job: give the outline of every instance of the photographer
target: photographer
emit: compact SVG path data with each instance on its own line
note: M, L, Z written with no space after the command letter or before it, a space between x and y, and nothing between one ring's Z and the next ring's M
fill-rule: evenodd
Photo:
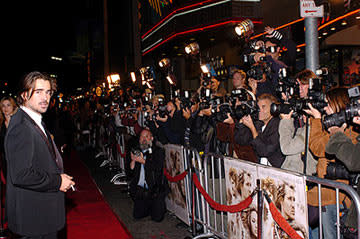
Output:
M321 113L310 104L309 105L309 109L304 109L305 112L313 117L310 120L310 129L309 148L318 159L317 170L317 177L324 178L334 177L334 175L328 175L327 170L329 163L336 161L328 159L325 154L325 147L329 140L330 136L328 132L323 129L321 118L322 118ZM324 238L336 238L336 226L335 228L336 218L335 216L337 211L336 206L336 194L335 190L323 187L322 188L322 204L323 208L322 213ZM346 88L336 88L329 90L326 94L326 100L328 104L324 109L327 115L328 115L345 110L346 105L350 103L349 97ZM312 206L319 206L318 197L318 188L314 186L308 193L308 203ZM353 131L352 127L350 127L345 130L345 134L352 139L352 143L356 143L357 133ZM350 200L345 194L341 193L339 195L339 199L341 203L345 203L347 207L350 205ZM335 180L337 181L348 184L349 180L340 179Z
M328 130L330 133L330 138L326 146L326 153L333 155L345 165L347 169L353 173L359 174L360 170L360 162L359 158L360 152L360 147L359 140L355 145L352 140L345 134L345 130L347 127L346 123L344 125L340 127L334 126L329 128ZM354 205L352 205L346 219L345 226L347 227L348 233L356 234L356 232L360 229L356 229L358 220L356 211ZM353 117L353 123L360 125L360 116ZM360 196L360 180L357 185L357 192ZM360 115L360 109L357 114ZM344 234L347 233L345 230Z
M226 94L227 93L225 89L221 87L220 88L221 81L217 78L213 76L211 78L210 88L213 96L222 97L224 97Z
M265 52L256 52L254 56L254 61L256 62L255 67L258 65L258 69L263 71L262 78L258 77L257 79L253 77L249 78L249 84L252 88L256 88L256 97L264 93L269 93L275 95L275 88L278 84L279 74L280 69L287 68L289 72L292 72L295 64L296 56L296 44L292 40L284 38L282 34L274 29L270 27L266 27L265 30L266 35L264 41L259 40L257 44L260 49L265 48ZM281 46L287 47L287 51L282 62L280 59L280 54ZM270 70L268 69L270 66Z
M246 77L247 77L246 73L242 70L237 69L237 70L234 71L232 75L232 79L233 89L246 89L249 94L254 98L255 98L256 89L252 89L248 84Z
M183 144L183 138L185 127L185 121L182 115L182 111L178 107L180 107L180 104L177 108L174 102L170 101L166 104L166 107L164 115L159 114L156 116L156 120L158 120L158 123L161 129L164 133L167 139L168 143L173 144Z
M303 173L304 171L304 161L303 157L305 156L305 143L306 129L305 124L306 120L303 112L296 112L292 110L289 114L284 113L280 114L279 134L280 138L280 145L282 153L286 156L285 160L282 166L283 169L291 170L296 172ZM318 77L311 71L306 69L296 74L296 81L299 85L299 91L300 99L305 99L308 95L309 83L309 79ZM307 154L306 169L306 174L313 175L316 171L316 166L317 162L313 158L309 150L308 149ZM299 117L294 117L295 112L298 116Z
M163 174L163 171L165 154L164 150L156 146L156 145L153 141L154 139L151 133L148 129L143 129L140 134L138 147L132 149L131 156L130 168L133 172L133 177L130 183L130 194L134 202L133 215L136 220L150 215L152 220L160 223L163 219L166 211L165 198L169 190L166 178Z
M272 103L277 103L277 99L273 95L267 94L263 94L258 97L257 102L259 108L258 119L255 123L250 115L245 116L239 121L249 129L251 133L251 137L249 141L254 150L258 157L261 164L263 164L280 168L283 162L285 157L281 152L279 140L279 135L278 131L280 119L277 117L273 117L270 113L270 107ZM239 139L248 141L247 131L244 128L239 130Z
M258 162L257 157L254 152L253 148L251 147L248 139L251 139L251 132L246 126L239 122L240 119L236 119L235 115L231 116L229 112L227 115L228 117L222 122L218 122L216 125L217 139L222 142L229 144L228 150L228 154L233 157L253 162ZM232 75L233 90L232 91L231 98L232 110L236 112L236 107L243 103L240 101L252 100L256 99L254 94L249 88L246 83L246 73L241 70L235 70ZM244 131L247 133L248 137L244 137Z
M186 146L195 148L199 152L201 152L205 150L204 145L201 141L201 133L200 129L196 123L198 122L199 104L199 97L197 93L196 93L190 98L192 99L182 99L182 107L183 116L185 120L184 144ZM188 103L186 102L189 101Z

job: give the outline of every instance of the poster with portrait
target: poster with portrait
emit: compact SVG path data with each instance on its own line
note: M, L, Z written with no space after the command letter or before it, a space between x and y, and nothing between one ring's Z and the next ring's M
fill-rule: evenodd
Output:
M307 223L307 205L305 185L306 185L304 176L290 173L276 168L269 167L265 167L258 165L258 175L261 182L261 186L262 190L267 192L267 193L278 210L296 232L303 238L308 238L309 235ZM263 235L267 235L267 238L275 239L282 238L286 239L289 238L286 234L276 223L273 218L269 209L269 205L265 199L264 201L263 218L262 222L263 226Z
M186 178L177 182L169 182L170 192L167 196L165 200L167 209L172 212L181 220L186 224L190 225L188 209L187 200L185 199L190 198L187 194L189 190L186 190ZM165 151L166 156L165 157L165 167L168 173L173 177L180 174L184 172L184 168L183 151L181 146L168 144Z
M256 187L257 171L257 166L254 164L236 159L228 158L224 159L225 172L226 194L227 205L234 205L240 203L253 193ZM237 213L228 213L228 239L249 238L256 238L257 232L257 197L254 197L250 206L241 212Z

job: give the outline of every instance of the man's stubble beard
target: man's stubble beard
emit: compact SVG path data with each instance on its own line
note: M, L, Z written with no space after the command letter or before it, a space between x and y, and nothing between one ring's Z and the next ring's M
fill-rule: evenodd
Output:
M152 141L151 141L144 143L140 143L140 145L139 146L142 151L146 150L147 149L152 147Z

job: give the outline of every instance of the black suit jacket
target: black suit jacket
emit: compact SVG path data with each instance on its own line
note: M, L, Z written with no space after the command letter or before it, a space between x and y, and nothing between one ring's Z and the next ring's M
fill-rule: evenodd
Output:
M43 235L60 230L65 225L65 212L64 193L59 190L61 183L61 178L60 174L62 170L55 161L55 154L51 146L52 140L48 141L46 136L31 118L23 110L19 109L11 119L5 139L5 148L7 163L7 181L6 204L6 210L9 228L14 232L25 236Z
M264 125L263 121L256 121L255 124L258 134L256 138L251 141L251 145L253 146L254 150L260 160L261 157L265 157L268 159L272 166L280 168L283 163L286 157L282 154L280 146L279 134L278 130L279 128L280 118L274 116L268 123L264 131L261 130Z
M152 146L152 154L146 153L146 160L144 168L145 172L145 179L151 193L159 193L163 196L165 196L168 190L168 184L163 172L163 169L165 157L165 150L155 145ZM133 177L130 183L130 194L133 199L135 198L137 187L138 182L140 177L141 165L140 163L136 162L133 171Z

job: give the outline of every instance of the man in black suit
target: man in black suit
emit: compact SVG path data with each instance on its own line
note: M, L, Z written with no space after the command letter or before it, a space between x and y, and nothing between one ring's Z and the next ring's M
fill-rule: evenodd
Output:
M151 133L148 129L143 129L140 134L139 143L139 149L136 150L132 149L130 167L134 174L130 184L130 194L134 202L133 216L136 220L150 215L152 220L158 222L162 221L166 212L165 197L169 190L166 179L163 173L163 169L165 154L164 149L160 148L153 144L153 137Z
M56 89L56 81L39 72L30 72L21 82L19 94L17 98L20 108L17 112L11 119L5 141L5 150L8 167L7 182L6 209L9 229L23 238L50 239L57 238L57 232L64 227L65 221L65 212L64 193L71 188L75 184L71 177L63 173L63 168L62 159L50 135L42 123L42 114L46 112L52 94Z

